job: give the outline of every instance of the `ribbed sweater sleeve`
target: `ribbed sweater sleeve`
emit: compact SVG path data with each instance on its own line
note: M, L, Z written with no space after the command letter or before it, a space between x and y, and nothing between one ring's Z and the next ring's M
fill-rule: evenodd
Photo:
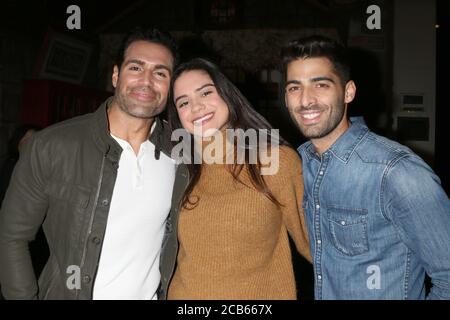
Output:
M284 223L299 253L309 261L312 262L308 237L308 233L303 208L302 206L304 189L303 184L302 167L300 157L293 149L281 146L279 160L280 160L278 173L274 177L273 181L271 181L270 186L276 197L282 205L281 209Z

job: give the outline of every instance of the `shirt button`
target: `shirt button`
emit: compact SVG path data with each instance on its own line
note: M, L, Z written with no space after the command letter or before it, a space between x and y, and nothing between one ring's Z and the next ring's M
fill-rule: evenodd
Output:
M101 203L103 207L104 206L108 206L109 204L109 200L107 199L103 199Z
M319 274L317 278L319 279L317 280L319 280L323 279L322 278L321 274L320 276Z
M93 243L97 245L100 244L101 241L100 238L96 237L93 237L92 240Z
M91 277L89 275L85 275L83 278L83 282L85 283L89 283L91 281Z
M346 222L345 221L341 221L341 225L346 225Z
M317 243L318 244L320 245L321 244L321 240L318 240Z
M320 207L320 205L318 203L316 206L316 209L319 209Z
M323 171L320 171L319 174L322 175L323 175Z

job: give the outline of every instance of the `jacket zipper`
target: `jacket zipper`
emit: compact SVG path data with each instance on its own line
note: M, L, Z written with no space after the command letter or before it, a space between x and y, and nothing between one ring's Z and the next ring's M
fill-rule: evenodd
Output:
M80 269L81 271L83 267L85 262L86 254L88 239L91 233L95 214L95 210L96 210L102 182L103 178L104 165L106 157L106 153L103 157L101 165L100 174L98 182L97 187L94 204L93 203L93 208L91 212L89 224L88 231L86 235L84 245L82 257L80 265ZM78 299L81 289L77 291L76 297L78 301ZM93 283L94 279L92 279Z

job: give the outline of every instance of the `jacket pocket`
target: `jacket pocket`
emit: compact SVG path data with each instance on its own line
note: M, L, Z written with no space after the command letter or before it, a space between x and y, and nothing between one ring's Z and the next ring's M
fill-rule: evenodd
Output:
M349 256L354 256L362 254L369 251L367 228L367 209L356 209L342 208L333 206L329 206L327 210L328 212L329 225L332 242L335 248L342 253Z
M67 258L72 257L76 248L82 247L82 242L84 238L87 227L87 215L90 199L90 189L86 187L78 185L56 182L50 182L47 187L46 191L49 196L49 207L46 218L44 222L44 228L49 246L52 242L55 253L62 262Z
M85 209L89 203L90 189L82 186L63 183L59 183L51 182L47 188L46 192L50 195L49 196L55 199L60 200L71 203L71 204L76 206L81 209Z

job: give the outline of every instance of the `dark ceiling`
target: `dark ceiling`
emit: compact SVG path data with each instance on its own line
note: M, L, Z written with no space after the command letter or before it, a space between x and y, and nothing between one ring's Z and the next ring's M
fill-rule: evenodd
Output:
M282 0L282 6L278 0L158 0L99 1L77 0L42 0L26 1L2 0L0 15L0 31L9 31L33 33L45 31L49 27L55 30L63 32L67 31L66 26L66 19L70 16L66 12L68 5L77 4L81 9L81 21L82 29L76 32L80 35L93 36L102 33L122 32L136 25L157 25L169 30L199 30L211 27L208 18L211 12L211 5L225 6L230 5L236 8L236 16L234 22L227 25L212 26L217 28L226 27L230 29L237 28L262 27L313 27L318 25L335 24L337 20L345 19L357 7L369 1L362 0Z

